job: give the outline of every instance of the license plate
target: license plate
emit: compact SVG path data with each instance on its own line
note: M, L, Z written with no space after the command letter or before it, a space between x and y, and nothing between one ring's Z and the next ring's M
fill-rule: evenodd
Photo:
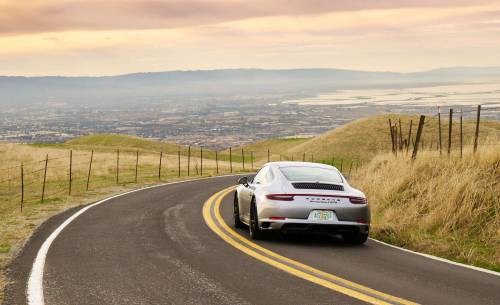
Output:
M312 220L316 220L325 221L334 220L334 213L333 211L325 210L314 210L313 212L312 210L310 217Z

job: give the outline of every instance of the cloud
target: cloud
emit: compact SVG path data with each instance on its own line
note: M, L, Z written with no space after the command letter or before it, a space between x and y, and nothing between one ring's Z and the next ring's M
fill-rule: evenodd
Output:
M284 16L298 16L314 14L321 14L339 11L351 11L377 9L388 9L418 7L438 7L475 5L489 2L481 0L445 0L441 1L427 0L316 0L199 0L145 0L141 1L121 0L33 0L29 1L7 0L0 0L0 33L7 34L32 33L77 30L107 30L130 29L161 29L203 25L259 17Z
M331 67L377 70L412 71L452 65L500 65L500 1L478 4L472 1L441 1L438 7L428 1L321 1L317 0L193 1L99 1L93 0L81 1L39 0L19 1L14 6L12 0L0 0L0 7L10 6L9 13L0 8L0 74L21 75L44 75L49 74L80 75L116 74L137 71L252 67L267 68ZM13 24L4 25L8 18Z

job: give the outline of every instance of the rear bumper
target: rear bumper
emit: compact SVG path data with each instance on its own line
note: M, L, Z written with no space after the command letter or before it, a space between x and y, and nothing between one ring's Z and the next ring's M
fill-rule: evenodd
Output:
M287 219L283 220L267 219L259 219L260 227L264 230L300 231L318 232L339 233L344 233L348 232L366 234L369 232L369 224L347 221L315 221L303 219Z

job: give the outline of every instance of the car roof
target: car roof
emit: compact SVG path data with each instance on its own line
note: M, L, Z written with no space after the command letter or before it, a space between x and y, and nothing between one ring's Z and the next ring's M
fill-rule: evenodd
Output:
M289 161L277 161L273 162L269 162L264 165L265 166L270 166L279 168L282 167L294 167L292 166L300 167L304 167L323 168L332 169L332 168L336 169L336 168L330 165L319 163L309 162Z

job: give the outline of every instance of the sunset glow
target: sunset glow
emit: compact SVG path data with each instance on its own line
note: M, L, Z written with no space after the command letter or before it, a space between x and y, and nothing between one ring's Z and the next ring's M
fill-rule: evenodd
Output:
M63 1L59 0L33 1L0 0L0 75L104 75L143 71L231 68L277 68L328 67L369 70L415 71L450 66L500 66L500 1L440 1L438 6L429 1L323 1L191 1Z

